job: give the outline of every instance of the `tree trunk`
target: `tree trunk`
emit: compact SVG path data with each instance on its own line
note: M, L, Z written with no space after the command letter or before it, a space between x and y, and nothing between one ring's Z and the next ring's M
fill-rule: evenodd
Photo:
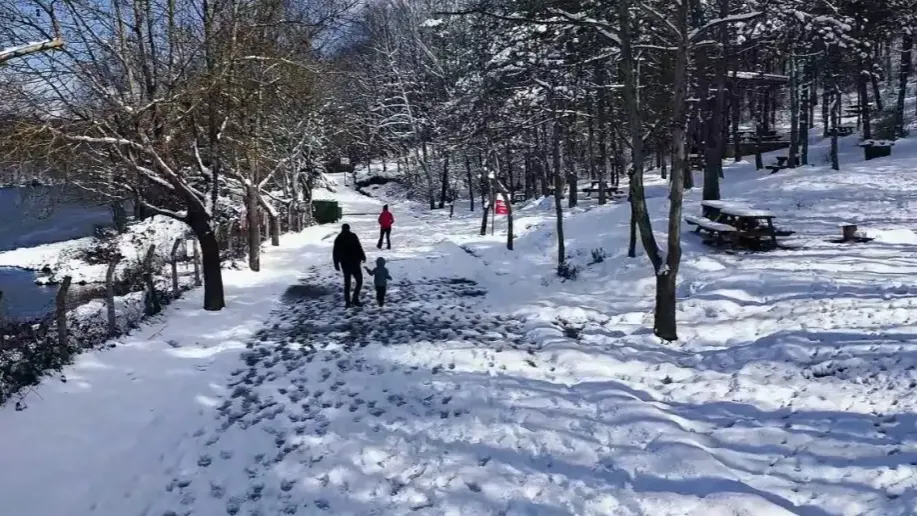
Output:
M421 144L422 156L421 167L424 172L427 185L427 192L431 211L436 208L435 197L435 192L431 173L428 164L428 158L426 141Z
M871 117L869 101L867 78L865 69L865 64L862 59L858 59L859 70L857 76L857 81L860 110L860 116L862 127L863 140L868 140L872 138L871 131Z
M596 101L598 133L598 142L599 162L598 177L599 185L598 204L603 205L607 203L606 187L607 181L610 175L610 170L611 164L608 149L608 130L606 92L604 87L605 73L605 65L597 60L595 72L595 80L600 89L597 93Z
M876 106L877 112L881 112L884 108L882 99L881 90L879 84L877 75L870 69L870 80L875 98L876 102Z
M900 57L899 84L898 87L895 118L895 132L898 137L905 137L904 116L904 110L911 65L911 60L913 44L913 36L908 30L902 37L902 47Z
M67 298L72 279L69 275L64 277L56 295L55 302L57 333L57 342L58 348L62 351L69 348L67 310Z
M810 121L809 117L810 111L810 68L807 64L803 69L802 77L803 81L799 115L800 121L800 132L801 146L800 161L801 165L808 165L808 155L809 135Z
M798 68L795 56L791 56L789 59L790 72L789 73L791 129L790 132L790 146L788 152L788 167L795 168L798 157L799 141L799 91Z
M111 203L114 227L119 234L124 234L127 230L127 214L124 205L124 201L120 200L116 200Z
M176 299L180 296L180 292L177 259L177 253L181 244L185 241L181 238L177 238L175 241L171 250L170 259L171 264L173 297Z
M764 100L764 96L761 92L760 88L756 88L750 105L752 109L752 116L754 120L755 138L755 145L754 149L756 170L763 169L762 143L761 139L763 130Z
M673 274L668 273L656 276L656 295L654 313L654 334L667 341L672 341L677 340L677 326L676 313L677 309L676 300L676 283L677 277Z
M508 141L504 147L505 155L505 178L507 178L508 183L507 188L510 193L515 192L516 188L512 155L512 151Z
M145 316L151 316L157 314L161 311L161 307L155 287L152 265L155 251L155 245L151 244L146 253L143 263L143 270L142 274L145 287Z
M720 178L723 174L722 163L725 147L725 142L723 138L724 125L728 123L726 117L726 47L728 43L727 32L725 25L720 30L720 53L714 61L715 85L716 91L712 107L707 114L707 123L705 127L704 177L703 194L703 200L719 200L721 196L720 191ZM720 17L728 16L729 0L719 0L721 13ZM705 88L704 92L709 100L709 94ZM687 75L683 78L687 82Z
M732 139L734 146L734 162L737 163L741 162L744 157L742 154L742 148L739 136L740 115L742 104L742 97L739 93L737 84L732 84L732 91L730 89L732 122L731 126L732 130Z
M507 209L507 241L506 245L508 250L513 250L513 243L514 239L513 230L513 209L511 201L511 193L503 183L498 179L494 179L494 187L492 191L496 190L500 194Z
M268 214L269 220L269 228L271 240L271 245L276 247L280 245L280 236L281 232L280 221L280 217L273 214L269 210Z
M439 204L439 209L443 209L445 206L449 180L449 154L445 153L443 164L443 169L441 181L441 192Z
M654 268L658 270L661 261L646 203L643 176L643 147L642 126L637 93L638 81L635 72L637 67L632 45L632 0L620 0L617 5L620 22L621 72L623 80L623 96L628 125L629 136L631 143L632 168L630 176L631 205L644 249Z
M260 271L260 252L261 240L259 204L259 195L256 189L253 185L247 185L246 190L245 202L246 208L246 220L248 228L248 244L249 266L252 271Z
M493 196L489 196L486 200L482 198L482 207L483 211L480 231L480 235L482 236L486 235L487 229L487 222L490 211L493 207Z
M594 126L595 112L595 104L590 97L589 107L592 111L587 119L587 155L589 179L593 181L597 180L597 171L595 151L595 130Z
M840 114L842 95L835 78L833 85L833 93L830 110L831 112L831 134L830 153L831 165L833 170L839 170L838 141L838 127L840 118Z
M826 80L823 79L822 106L823 137L824 138L830 137L830 129L831 125L829 107L831 96L830 90Z
M631 192L629 195L630 217L629 228L629 239L627 256L630 258L636 258L637 234L637 216L633 200L633 188L628 188Z
M114 275L117 265L121 259L120 254L116 254L109 263L106 273L106 305L107 311L108 337L114 337L118 332L116 313L115 300Z
M553 86L548 89L550 110L552 111L552 128L551 132L552 144L552 156L554 180L554 193L556 225L556 232L558 247L558 258L557 262L558 270L566 263L565 245L563 230L563 209L562 205L564 184L563 167L560 148L560 139L561 135L558 126L557 115L558 117L557 102L554 93Z
M226 306L225 301L221 267L220 250L216 236L206 214L191 212L190 224L200 245L201 257L201 265L203 272L204 294L204 309L210 311L218 311Z
M688 63L690 50L688 38L688 4L684 2L678 6L678 18L676 22L683 39L679 43L675 57L672 136L674 152L673 175L669 197L670 201L668 223L667 251L664 265L659 257L653 262L656 274L657 287L654 317L654 334L663 340L670 341L677 340L676 305L676 286L682 251L680 241L683 195L683 182L677 176L684 168L685 154L687 102Z
M198 240L194 240L193 245L193 268L194 282L195 286L201 286L202 284L200 269L201 262L200 257L200 250Z
M475 203L474 202L474 195L473 178L470 160L466 151L464 155L464 159L467 178L468 189L470 205L470 211L473 212Z
M577 206L577 174L575 132L571 130L567 127L563 127L562 132L565 142L565 152L564 169L563 173L566 178L567 187L569 188L568 197L568 207L571 208Z

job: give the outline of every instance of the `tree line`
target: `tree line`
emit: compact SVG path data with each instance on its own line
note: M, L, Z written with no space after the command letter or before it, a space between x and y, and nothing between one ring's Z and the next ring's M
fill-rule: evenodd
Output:
M19 53L23 41L56 42L23 58L6 60L0 79L0 148L7 159L52 167L73 184L113 199L130 199L150 212L184 221L199 240L204 266L205 308L216 310L224 306L216 228L227 219L244 216L253 229L266 213L275 242L280 216L306 223L311 187L326 163L342 155L366 164L375 158L400 170L433 210L462 194L482 211L482 232L496 199L553 195L556 215L559 270L567 263L563 234L563 204L576 205L578 178L598 181L599 203L607 202L605 185L626 192L631 214L630 256L643 249L657 280L654 332L664 339L676 340L676 285L681 256L680 222L684 190L694 188L694 166L702 168L704 199L719 199L724 159L743 159L749 152L761 169L762 138L788 120L790 167L810 163L807 134L820 122L824 136L833 138L832 166L839 168L836 140L842 116L854 109L863 139L901 137L914 114L905 104L913 60L914 0L614 0L377 0L112 0L33 0L0 6L0 40ZM648 209L643 180L649 171L669 180L668 209L664 240L656 234ZM740 127L751 127L757 145L750 151L738 144ZM251 240L249 262L257 271L260 237Z
M496 196L553 194L557 217L558 271L565 267L562 203L577 205L577 179L590 178L600 183L599 202L606 203L605 185L619 186L627 192L631 213L630 256L636 256L639 242L656 276L655 334L665 339L676 340L676 284L681 255L680 234L683 191L694 187L693 164L703 169L703 199L719 199L724 159L742 160L749 148L738 145L740 127L751 127L758 144L752 151L758 168L763 168L761 138L789 118L790 166L809 164L807 135L817 122L819 104L824 136L834 135L832 165L838 169L836 137L843 104L856 111L863 139L876 138L876 111L892 122L884 138L901 136L913 114L904 111L912 60L915 1L683 0L617 0L609 2L574 0L383 0L363 10L357 23L359 37L338 58L354 79L339 93L348 107L348 131L354 135L352 153L367 161L384 157L404 170L433 210L460 192L467 195L472 209L477 195L483 202L482 232ZM669 208L664 241L656 235L647 206L643 177L650 170L669 180Z

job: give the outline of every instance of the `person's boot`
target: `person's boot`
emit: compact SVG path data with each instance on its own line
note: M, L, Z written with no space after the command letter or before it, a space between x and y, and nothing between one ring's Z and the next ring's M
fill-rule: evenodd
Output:
M352 305L355 307L362 307L363 305L359 299L355 299L352 301Z

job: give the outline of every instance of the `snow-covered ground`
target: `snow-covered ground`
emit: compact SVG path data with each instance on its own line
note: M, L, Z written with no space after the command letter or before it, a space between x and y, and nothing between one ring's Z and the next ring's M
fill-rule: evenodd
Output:
M496 236L477 236L479 213L428 211L409 201L394 201L393 251L385 251L393 278L387 307L345 312L340 306L339 282L330 267L330 248L337 226L315 226L267 251L262 272L226 271L229 308L219 313L202 312L198 292L169 306L165 315L107 351L87 354L65 372L67 383L51 378L25 399L27 410L0 409L0 516L365 514L522 515L908 515L917 513L917 352L915 226L917 139L899 141L892 158L863 163L852 137L843 143L843 171L833 172L822 161L824 142L812 146L814 166L767 175L744 163L727 167L722 196L778 212L778 224L796 231L793 250L737 255L716 252L685 233L677 344L660 343L649 331L654 277L645 257L626 259L629 208L623 203L600 207L587 203L568 214L565 230L572 261L581 268L578 280L563 282L553 274L556 255L552 214L546 202L518 206L515 251L505 251L499 219ZM336 195L373 261L378 201L339 187ZM853 220L876 240L862 244L833 244L839 222ZM664 229L665 184L658 180L647 187L655 228ZM699 189L688 195L685 211L699 213ZM591 250L602 248L604 259L596 263Z
M40 277L37 281L52 284L61 281L64 276L70 275L74 283L104 283L108 265L104 263L98 264L87 263L81 255L96 242L95 237L85 237L0 252L0 267L13 267L35 271L51 271L48 275ZM189 238L187 224L160 216L155 216L138 223L130 225L125 233L116 236L113 246L120 250L123 258L119 264L117 272L142 260L150 243L156 245L156 254L164 260L170 254L173 243L178 238Z

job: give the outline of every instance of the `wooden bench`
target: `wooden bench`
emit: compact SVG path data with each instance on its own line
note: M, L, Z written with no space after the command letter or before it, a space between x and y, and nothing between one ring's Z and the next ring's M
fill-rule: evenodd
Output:
M703 229L711 236L712 240L704 242L710 244L719 245L727 241L734 243L736 230L733 226L717 222L704 217L697 217L687 214L684 218L689 225L696 225L697 227L693 232L699 234Z
M525 192L517 191L512 193L511 200L512 203L523 202L527 199L526 198Z
M702 229L712 232L735 232L736 230L733 226L711 220L705 217L700 217L689 215L685 215L684 218L688 224L698 226L697 232Z

